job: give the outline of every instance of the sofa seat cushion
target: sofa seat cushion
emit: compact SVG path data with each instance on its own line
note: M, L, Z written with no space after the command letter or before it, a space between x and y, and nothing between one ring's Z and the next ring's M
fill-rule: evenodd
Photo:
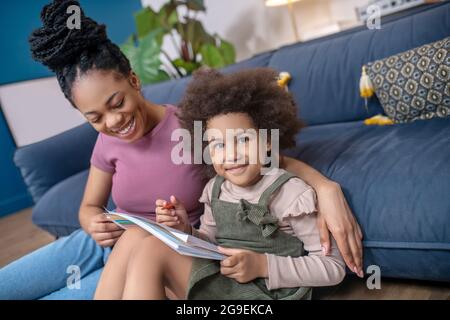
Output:
M300 159L311 165L328 177L341 185L349 204L363 229L366 252L365 265L372 264L390 266L384 276L404 277L415 270L419 273L412 278L436 280L443 280L442 275L447 273L447 281L450 281L450 151L450 119L437 119L389 126L366 126L360 121L307 127L297 137L298 147L286 151L286 154ZM404 256L429 259L430 253L446 254L446 260L439 259L435 265L420 266L418 261L405 260L395 251L410 250L421 254Z

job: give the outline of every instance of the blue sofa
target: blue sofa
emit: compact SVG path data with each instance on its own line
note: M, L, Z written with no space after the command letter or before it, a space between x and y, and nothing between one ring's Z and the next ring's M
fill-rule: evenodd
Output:
M383 111L377 99L371 99L368 114L359 95L358 85L362 64L450 36L450 2L438 4L419 7L397 16L391 16L382 20L382 30L369 30L364 27L359 27L327 37L283 47L225 68L227 72L253 67L266 66L291 73L293 77L289 87L300 107L300 115L308 125L298 136L296 148L284 151L289 155L301 159L341 185L348 201L362 228L364 236L364 267L378 264L384 277L450 281L450 118L430 120L391 126L365 126L362 120ZM79 228L77 214L87 176L90 156L97 134L89 125L85 124L46 140L18 149L15 155L15 163L20 169L34 201L33 222L55 236L64 236ZM177 104L190 78L185 78L144 87L144 95L153 102Z

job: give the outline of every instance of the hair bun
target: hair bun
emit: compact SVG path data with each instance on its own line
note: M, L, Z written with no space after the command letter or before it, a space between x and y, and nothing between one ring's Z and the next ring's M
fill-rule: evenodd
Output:
M75 63L83 51L95 49L102 44L109 41L107 37L105 25L100 25L85 15L78 2L74 0L54 0L53 2L45 6L41 13L42 27L34 30L29 39L30 46L33 58L50 68L53 72L61 69L65 66ZM77 5L80 9L80 15L81 29L70 29L67 25L67 21L70 16L67 12L67 8L72 5Z

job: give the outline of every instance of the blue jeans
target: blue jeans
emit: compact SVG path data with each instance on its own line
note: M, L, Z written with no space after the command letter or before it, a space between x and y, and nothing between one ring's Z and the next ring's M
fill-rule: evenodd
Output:
M0 269L0 300L10 299L17 300L46 299L50 300L77 299L92 299L102 270L112 248L102 248L86 233L81 228L68 236L64 237L25 256ZM76 279L80 279L78 287Z

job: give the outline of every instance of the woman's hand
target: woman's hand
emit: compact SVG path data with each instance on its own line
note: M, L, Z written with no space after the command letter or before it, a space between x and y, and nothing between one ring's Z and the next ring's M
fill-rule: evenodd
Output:
M257 278L267 278L267 260L266 255L243 249L238 249L219 247L219 251L229 257L221 261L221 274L235 280L240 283L245 283L253 280Z
M114 223L104 214L100 213L101 214L96 214L91 217L88 223L87 230L91 237L95 240L97 244L103 247L109 247L113 246L125 230L120 227Z
M284 156L280 156L280 163L281 167L293 173L310 184L317 193L318 201L318 224L322 246L325 254L329 254L331 249L330 232L336 240L339 249L348 267L359 276L363 277L362 262L362 232L349 207L339 184L329 180L316 170L310 166L296 159Z
M190 222L188 218L187 212L183 205L180 203L176 197L172 195L169 202L160 199L156 200L156 222L160 223L165 225L187 233L191 234L191 227Z
M316 190L318 201L318 224L321 244L325 254L329 254L331 246L330 235L330 231L336 241L338 248L350 270L356 273L359 277L363 277L362 260L363 253L362 246L362 232L351 210L348 205L340 185L334 182L330 181Z

